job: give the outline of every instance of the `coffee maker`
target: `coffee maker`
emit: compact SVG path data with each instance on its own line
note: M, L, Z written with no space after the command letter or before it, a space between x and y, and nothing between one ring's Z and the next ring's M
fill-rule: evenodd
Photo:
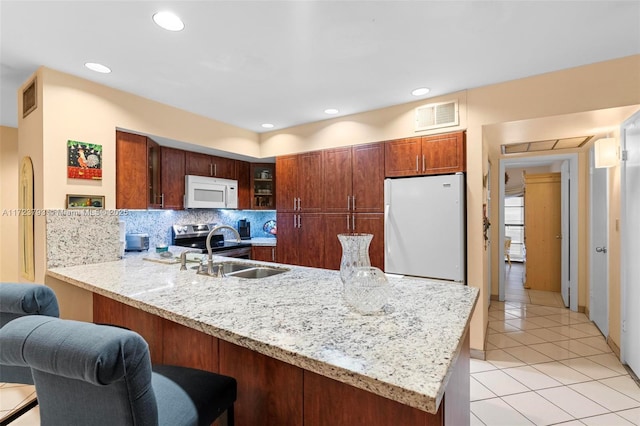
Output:
M250 228L250 222L245 219L240 219L237 224L238 232L242 240L250 239L251 238L250 233L251 235Z

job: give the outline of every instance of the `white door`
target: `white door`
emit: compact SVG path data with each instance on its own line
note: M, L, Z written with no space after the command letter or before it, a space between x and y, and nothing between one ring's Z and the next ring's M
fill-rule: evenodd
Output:
M570 240L570 214L571 210L570 205L571 200L570 193L570 182L569 161L565 160L561 166L561 234L559 237L562 239L561 244L561 294L565 307L570 307L570 283L571 279L570 256L569 244Z
M594 148L591 148L590 154L591 160L591 186L590 197L591 203L590 210L591 214L590 231L590 318L606 338L608 335L608 308L609 304L608 291L608 266L609 262L608 247L608 168L594 168Z
M640 298L640 261L640 209L640 113L636 113L622 129L622 148L626 155L626 161L622 161L622 188L623 222L622 235L623 239L622 256L622 303L624 304L622 322L622 359L636 374L640 376L640 310L637 305Z

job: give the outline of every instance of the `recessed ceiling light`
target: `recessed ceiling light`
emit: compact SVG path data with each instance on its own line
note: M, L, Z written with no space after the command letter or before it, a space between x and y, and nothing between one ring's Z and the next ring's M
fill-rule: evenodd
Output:
M265 123L261 125L264 128L269 128L267 129L274 128L274 124L269 123Z
M430 89L425 87L420 87L422 88L417 88L412 91L411 94L414 96L421 96L426 94L430 92Z
M93 71L101 73L111 73L111 69L108 67L98 63L88 62L84 64L86 68L87 68Z
M325 113L330 115L334 115L339 113L339 110L334 108L329 108L324 110Z
M153 19L155 23L164 29L171 31L179 31L183 30L185 26L182 20L176 15L172 12L166 11L162 11L154 14Z

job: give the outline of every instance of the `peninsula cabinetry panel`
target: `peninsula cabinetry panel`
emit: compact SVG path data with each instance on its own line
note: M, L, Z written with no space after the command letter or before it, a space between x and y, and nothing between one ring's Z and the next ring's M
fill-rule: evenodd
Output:
M294 426L303 425L303 370L294 366L224 341L220 341L219 347L220 359L220 373L236 378L238 386L237 399L234 410L236 425Z
M237 179L236 168L236 160L206 154L187 151L186 160L186 174L193 175L231 179Z
M451 133L402 139L385 142L385 177L421 176L419 175L444 174L466 171L466 149L465 132Z

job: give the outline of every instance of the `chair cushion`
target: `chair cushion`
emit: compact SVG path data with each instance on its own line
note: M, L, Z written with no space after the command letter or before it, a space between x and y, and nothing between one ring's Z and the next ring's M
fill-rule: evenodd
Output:
M237 383L234 378L210 372L190 368L167 365L157 365L153 367L153 372L164 377L177 385L184 390L194 404L198 414L198 425L202 426L209 425L229 407L235 402L237 395ZM159 398L158 402L159 410L162 410L162 403ZM216 400L212 400L212 396L216 396Z

